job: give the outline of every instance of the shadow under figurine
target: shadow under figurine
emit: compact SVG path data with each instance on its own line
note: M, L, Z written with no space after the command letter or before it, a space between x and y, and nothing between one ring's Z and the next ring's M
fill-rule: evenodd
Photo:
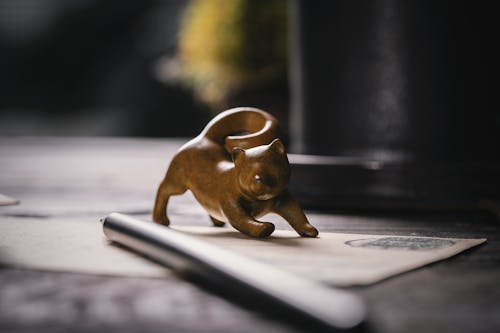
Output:
M267 237L276 229L272 223L258 221L257 218L272 212L282 216L302 237L316 237L318 233L317 229L309 223L298 203L291 195L287 189L290 173L290 168L284 145L278 138L279 133L277 121L272 115L255 108L244 107L227 110L221 113L209 122L200 135L185 144L173 158L164 179L158 189L153 214L153 221L167 226L169 222L166 211L170 195L179 195L189 190L208 213L215 226L222 226L227 222L241 232L253 237Z

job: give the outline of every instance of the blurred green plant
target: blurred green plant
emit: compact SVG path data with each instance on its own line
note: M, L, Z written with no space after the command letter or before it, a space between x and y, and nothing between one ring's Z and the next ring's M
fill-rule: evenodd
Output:
M192 0L188 6L182 21L179 39L175 75L182 82L193 89L198 97L213 107L219 109L227 106L227 98L236 91L268 85L271 81L286 80L287 72L287 0Z

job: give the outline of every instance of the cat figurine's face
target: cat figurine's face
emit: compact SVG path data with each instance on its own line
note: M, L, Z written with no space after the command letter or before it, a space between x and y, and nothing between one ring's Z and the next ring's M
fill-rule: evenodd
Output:
M290 167L285 148L280 140L276 139L268 145L259 146L245 150L238 148L233 149L233 159L235 166L236 174L238 178L238 183L243 192L248 195L259 200L268 200L274 198L286 189L290 178Z

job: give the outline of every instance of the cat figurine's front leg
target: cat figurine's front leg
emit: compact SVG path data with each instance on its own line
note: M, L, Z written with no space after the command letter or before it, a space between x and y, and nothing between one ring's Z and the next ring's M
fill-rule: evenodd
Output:
M298 202L294 199L290 193L286 189L280 196L276 198L272 211L285 219L300 236L305 237L316 237L318 234L318 230L308 222L308 220L301 208Z
M241 206L239 202L235 201L229 201L223 206L223 210L229 221L232 226L239 231L252 237L256 237L260 238L269 236L275 229L275 226L271 223L258 221L252 216Z

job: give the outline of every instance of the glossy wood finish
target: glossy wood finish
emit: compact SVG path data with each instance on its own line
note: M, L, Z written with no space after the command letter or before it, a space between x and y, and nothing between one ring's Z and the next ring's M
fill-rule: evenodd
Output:
M153 212L153 221L166 225L170 223L166 213L169 198L173 195L181 195L189 189L198 201L206 210L215 226L222 226L227 222L241 232L253 237L267 237L275 230L274 224L267 222L262 222L256 219L270 213L275 213L281 216L303 237L317 237L318 231L308 221L298 203L287 190L290 173L290 168L284 145L280 140L277 121L269 114L256 108L236 108L222 112L207 125L200 135L191 140L180 149L171 161L165 177L158 189Z

